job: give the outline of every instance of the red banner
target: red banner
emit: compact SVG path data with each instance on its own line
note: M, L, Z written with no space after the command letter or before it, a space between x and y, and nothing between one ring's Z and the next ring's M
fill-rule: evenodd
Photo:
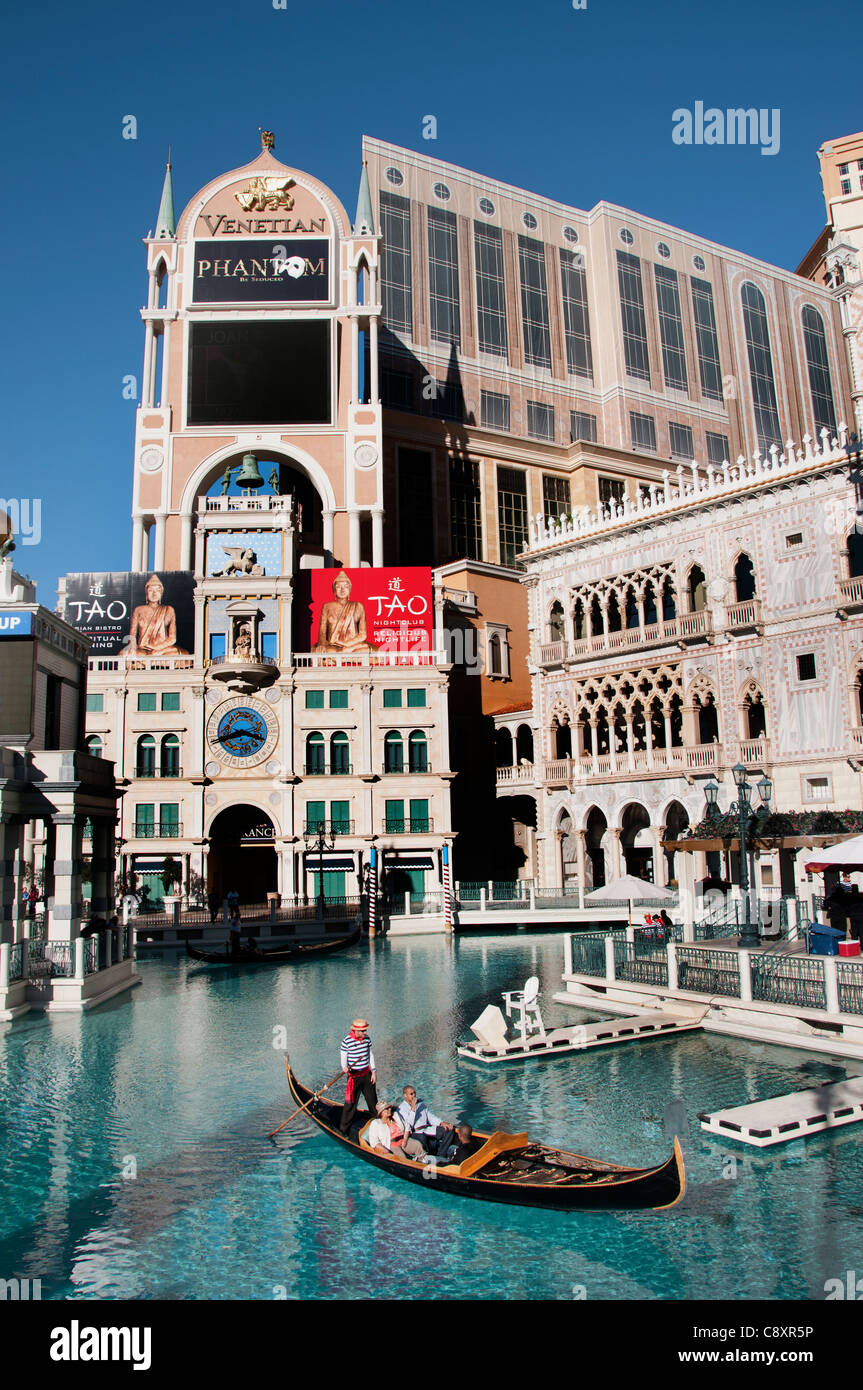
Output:
M316 569L308 572L311 578L311 652L348 656L354 653L379 652L423 652L432 650L434 622L431 571L428 567L382 567L378 568Z

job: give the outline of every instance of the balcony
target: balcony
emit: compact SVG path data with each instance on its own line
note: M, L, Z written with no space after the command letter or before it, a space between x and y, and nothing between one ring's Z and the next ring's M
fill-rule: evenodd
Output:
M274 659L253 652L248 655L227 655L210 658L207 664L207 675L211 680L225 683L229 689L242 694L246 694L271 684L278 678L279 672L278 662Z
M312 836L317 836L323 826L323 833L328 837L354 834L355 821L342 818L326 822L317 820L305 822L303 833ZM308 853L314 853L314 846Z
M742 740L740 746L740 760L745 766L764 769L769 765L771 760L770 743L765 737L754 739Z
M729 605L726 609L726 621L728 630L733 633L742 634L748 632L761 632L762 626L761 602L758 596L746 601Z
M595 634L568 642L563 640L539 645L539 664L548 667L562 665L566 662L588 661L602 655L615 655L634 650L675 643L711 642L713 634L712 613L706 609L651 624Z
M838 589L842 607L849 612L858 612L863 610L863 575L839 581Z
M863 726L859 726L851 728L850 740L851 746L857 749L863 749Z
M178 766L172 766L158 769L150 766L145 766L136 768L135 778L140 780L153 779L178 779L182 777L182 769Z
M313 764L306 764L304 768L304 775L308 777L315 776L335 776L352 775L354 770L352 764L346 763L340 763L327 765L315 763Z
M720 769L725 763L723 746L718 744L663 747L592 754L585 753L576 758L545 760L540 769L542 785L548 788L562 788L573 789L577 784L589 781L603 781L668 774L681 775L687 772L710 772ZM522 769L498 769L498 780L502 772L520 772ZM765 745L758 741L752 744L760 749Z
M433 820L428 817L402 817L400 818L387 818L384 823L383 830L385 834L426 833L433 833Z
M419 762L412 761L407 764L390 764L386 762L383 764L381 770L383 775L416 775L428 773L432 771L431 766L427 761Z
M533 786L535 779L535 769L533 763L523 763L517 766L501 767L496 768L496 783L498 787L505 789L516 785Z
M152 822L135 822L133 828L133 838L142 839L175 839L182 838L182 825L176 822L162 823L157 825Z

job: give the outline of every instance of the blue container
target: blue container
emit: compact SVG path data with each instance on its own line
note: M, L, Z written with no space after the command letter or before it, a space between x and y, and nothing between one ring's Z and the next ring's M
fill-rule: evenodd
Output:
M845 939L845 933L826 924L816 923L809 929L809 951L810 955L839 956L838 945L839 941Z

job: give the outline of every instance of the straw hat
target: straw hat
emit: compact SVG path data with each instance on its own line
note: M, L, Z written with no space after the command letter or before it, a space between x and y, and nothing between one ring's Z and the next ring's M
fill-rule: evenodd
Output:
M384 1101L379 1101L376 1107L376 1114L381 1115L385 1109L395 1111L395 1107L392 1103Z
M368 1029L369 1025L367 1020L360 1018L358 1018L352 1021L352 1028L356 1030L364 1029Z

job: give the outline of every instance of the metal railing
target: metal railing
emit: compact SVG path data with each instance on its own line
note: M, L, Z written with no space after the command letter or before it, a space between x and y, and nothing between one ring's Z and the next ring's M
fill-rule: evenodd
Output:
M622 981L668 986L668 962L666 953L647 956L640 955L633 944L626 941L616 940L614 944L615 978Z
M152 766L140 766L136 768L135 777L139 780L162 779L177 779L182 777L182 770L178 765L156 767Z
M784 955L767 955L752 953L750 957L752 996L755 1000L826 1010L826 990L823 959Z
M146 839L174 839L182 837L182 824L178 822L161 822L157 825L152 822L135 822L133 828L133 838Z
M385 834L422 833L433 833L433 820L430 818L408 817L400 818L386 818L383 828Z
M23 979L23 960L24 942L17 942L12 945L10 950L9 971L9 979L10 983Z
M385 760L381 768L383 775L395 775L428 773L432 771L431 764L426 760L409 759L407 763L392 764Z
M704 950L682 945L677 947L678 977L678 989L692 992L740 998L740 982L739 959L736 951Z
M30 978L37 981L41 978L74 978L74 943L70 941L62 942L38 942L31 939L29 943L28 956Z
M319 833L320 827L324 827L323 833L328 836L332 836L353 834L355 824L353 820L339 818L334 820L324 822L317 820L304 822L304 834L315 836ZM313 845L307 852L311 868L316 868L313 862L316 851Z
M388 910L390 916L409 915L437 915L443 913L444 907L444 895L442 891L425 893L393 893L390 898L390 904Z
M353 765L349 763L338 763L329 765L313 763L304 765L304 776L329 776L350 775L354 773Z
M837 967L839 1006L840 1012L845 1013L863 1014L863 964L846 960L837 960Z
M606 957L605 942L609 934L575 933L570 936L572 956L572 969L574 974L583 974L598 978L604 978L606 973Z

